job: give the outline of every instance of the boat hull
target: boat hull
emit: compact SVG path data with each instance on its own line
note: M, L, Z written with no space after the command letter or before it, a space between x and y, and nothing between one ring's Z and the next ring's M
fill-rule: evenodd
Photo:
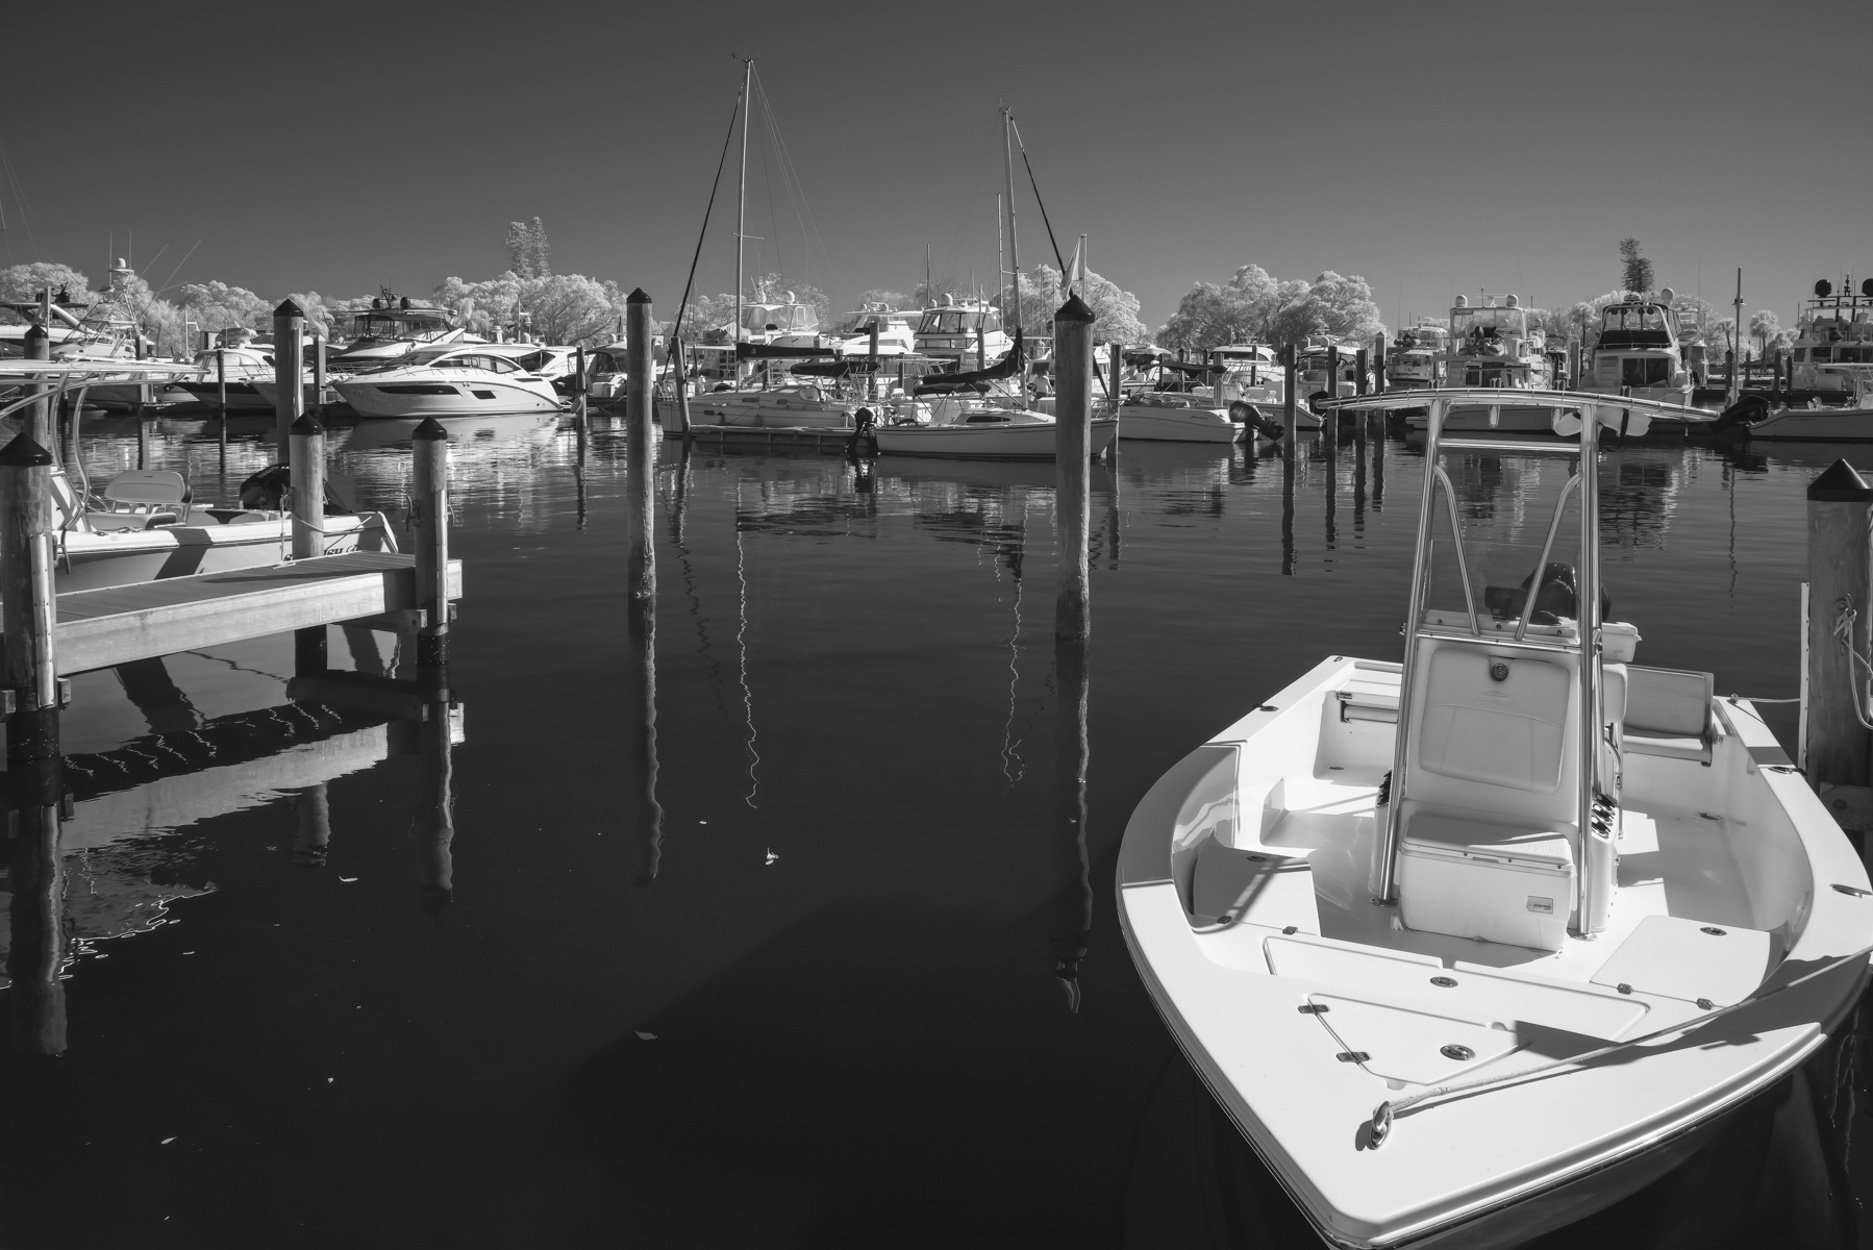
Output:
M1058 434L1052 421L981 426L947 425L880 427L873 433L880 455L976 459L1015 459L1054 460ZM1120 422L1112 417L1092 420L1090 455L1097 457L1106 451L1114 441Z
M1241 441L1248 426L1231 421L1227 412L1219 409L1165 406L1146 404L1125 404L1120 410L1118 438L1124 440L1211 443L1227 444Z
M1222 1107L1324 1239L1341 1246L1494 1244L1574 1221L1636 1190L1694 1152L1717 1120L1784 1077L1826 1039L1863 990L1873 907L1860 859L1746 702L1713 700L1722 729L1709 762L1628 751L1625 856L1612 929L1550 953L1405 928L1398 907L1373 904L1369 871L1378 790L1392 763L1399 665L1333 657L1186 757L1141 800L1123 839L1118 874L1119 918L1138 971L1174 1038ZM1772 958L1739 961L1748 985L1785 983L1760 998L1734 981L1719 998L1734 1009L1711 1020L1686 989L1608 972L1613 960L1646 945L1656 917L1674 933L1751 935ZM1502 1086L1404 1111L1374 1140L1375 1108L1477 1072L1508 1078ZM1644 1043L1594 1059L1598 1047L1625 1039ZM1708 885L1712 870L1730 873L1722 891ZM1646 978L1690 975L1677 965Z
M468 379L393 378L370 375L333 383L334 388L361 419L393 419L557 412L563 404L548 382L518 383L497 377Z
M129 585L167 578L275 565L291 559L292 518L284 513L231 509L194 509L187 523L109 532L69 531L61 535L56 553L55 584L59 592ZM396 551L396 540L383 513L374 512L325 518L325 555L355 551ZM99 516L99 524L108 524L108 516Z
M1873 441L1873 408L1791 408L1773 412L1762 420L1748 426L1744 431L1749 439L1839 442Z

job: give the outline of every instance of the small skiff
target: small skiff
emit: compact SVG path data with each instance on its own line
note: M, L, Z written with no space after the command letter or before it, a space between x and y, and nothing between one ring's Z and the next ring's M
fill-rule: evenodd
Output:
M1640 667L1635 627L1603 618L1598 562L1596 461L1605 430L1635 433L1658 404L1581 393L1434 391L1403 663L1331 656L1177 763L1141 800L1124 834L1118 873L1119 915L1139 973L1177 1042L1234 1122L1327 1242L1347 1247L1509 1243L1575 1220L1633 1191L1687 1156L1729 1111L1782 1078L1826 1039L1861 993L1873 940L1873 892L1857 853L1747 701L1714 697L1709 674ZM1440 428L1451 405L1546 407L1561 438L1459 436ZM1334 407L1425 405L1423 391L1335 402ZM1514 490L1514 508L1477 506L1478 490Z

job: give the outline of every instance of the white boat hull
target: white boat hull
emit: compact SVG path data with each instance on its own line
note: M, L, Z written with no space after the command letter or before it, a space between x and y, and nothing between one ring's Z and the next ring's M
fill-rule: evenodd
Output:
M67 531L59 536L55 553L55 586L59 592L135 584L182 576L280 564L291 558L292 517L278 511L197 508L180 524L99 532ZM325 518L325 554L340 554L353 551L394 551L398 548L388 522L380 511ZM92 514L93 523L101 527L112 523L110 514Z
M469 378L396 378L380 375L366 375L333 382L334 388L361 418L401 419L560 411L563 402L549 383L539 379L524 380L495 376Z
M874 434L880 455L986 459L1054 460L1057 440L1056 426L1051 421L980 426L960 425L880 426ZM1105 452L1115 439L1120 422L1113 418L1093 419L1090 454L1095 457Z
M1791 408L1773 412L1762 420L1748 426L1746 432L1750 439L1836 442L1873 441L1873 408Z
M1190 442L1227 444L1241 441L1247 426L1232 422L1226 410L1133 403L1121 406L1118 436L1122 440Z
M1571 936L1553 953L1403 928L1398 908L1373 904L1369 873L1378 787L1393 763L1399 665L1332 657L1173 767L1140 802L1126 830L1118 871L1119 917L1139 972L1176 1040L1223 1107L1324 1238L1339 1246L1389 1246L1448 1238L1483 1245L1485 1220L1504 1222L1524 1237L1571 1221L1637 1188L1695 1148L1695 1134L1792 1070L1828 1036L1862 991L1873 908L1860 858L1746 702L1714 701L1721 728L1710 762L1628 750L1618 894L1608 929L1591 940ZM1540 1070L1543 1074L1406 1111L1375 1145L1374 1109L1446 1082ZM1573 1065L1565 1058L1662 1030L1654 1041ZM1700 961L1718 949L1767 952L1765 963ZM1703 1023L1710 998L1735 1010ZM1758 988L1808 978L1751 1001ZM1715 947L1722 936L1754 946Z
M692 423L702 426L715 425L757 428L791 428L853 430L855 410L864 405L842 401L812 401L782 392L705 392L690 396L690 416Z

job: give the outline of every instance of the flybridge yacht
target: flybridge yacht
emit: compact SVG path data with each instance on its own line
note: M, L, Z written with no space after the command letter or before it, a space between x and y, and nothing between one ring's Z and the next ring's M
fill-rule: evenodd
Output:
M1522 389L1544 389L1549 382L1544 333L1530 326L1527 313L1514 294L1486 297L1483 306L1471 306L1466 296L1457 295L1451 311L1445 371L1445 385L1455 387L1502 387Z
M979 300L957 300L947 296L942 305L924 310L915 333L916 350L925 356L958 360L973 359L977 368L985 368L1004 358L1013 346L1013 340L1003 328L1001 308Z
M1422 324L1401 332L1396 343L1386 355L1386 382L1389 389L1423 389L1437 386L1442 380L1444 360L1449 350L1450 332L1444 326Z
M1591 371L1581 387L1584 391L1623 395L1682 405L1690 403L1693 382L1682 355L1680 330L1670 287L1662 289L1657 300L1635 298L1606 306L1601 312L1601 323Z
M1400 659L1328 657L1172 767L1137 804L1119 850L1118 911L1135 966L1171 1033L1231 1119L1326 1241L1341 1247L1516 1244L1618 1200L1690 1155L1726 1113L1787 1075L1837 1028L1863 992L1873 934L1873 892L1858 853L1745 699L1714 697L1711 675L1637 665L1638 629L1612 619L1601 577L1598 482L1601 434L1676 408L1588 394L1493 388L1399 393L1329 402L1328 408L1430 409L1416 553ZM1482 405L1542 410L1559 438L1469 437L1445 430L1449 410ZM1509 491L1517 506L1488 506Z
M1851 279L1844 279L1842 292L1835 294L1832 283L1824 279L1814 285L1814 298L1808 302L1798 323L1798 337L1792 349L1791 384L1794 390L1820 393L1831 401L1849 401L1855 393L1855 373L1873 373L1873 279L1862 280L1858 296L1853 293Z
M558 412L562 402L552 383L502 352L497 345L462 343L421 347L384 367L332 381L335 389L361 418L405 418L465 416L502 413Z
M350 327L351 337L345 347L328 357L328 369L335 373L357 372L397 361L417 347L451 343L463 338L466 330L451 325L450 313L444 309L416 304L407 297L386 295L372 299L372 307L354 313Z

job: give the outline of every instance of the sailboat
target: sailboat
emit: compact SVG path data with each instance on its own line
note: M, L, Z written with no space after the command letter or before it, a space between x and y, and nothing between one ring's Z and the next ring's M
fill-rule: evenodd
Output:
M1124 834L1118 872L1119 916L1139 974L1175 1039L1233 1121L1326 1242L1347 1247L1513 1243L1581 1217L1630 1193L1689 1156L1730 1111L1790 1072L1834 1031L1862 993L1873 936L1873 893L1858 854L1746 699L1714 697L1711 675L1636 665L1637 628L1609 618L1600 576L1597 464L1602 434L1677 416L1675 405L1579 393L1470 388L1430 392L1423 492L1402 662L1330 656L1178 762L1140 801ZM1545 411L1556 438L1449 432L1453 408ZM1419 391L1328 402L1328 408L1425 406ZM1517 493L1513 509L1475 506L1504 482Z
M880 422L873 435L880 455L999 459L1054 459L1057 439L1054 416L1031 409L1019 392L1010 395L1002 384L1021 375L1025 357L1022 329L1017 323L1013 347L1003 361L972 372L934 376L917 388L917 397L936 396L928 423ZM1013 283L1013 306L1019 323L1020 275L1014 219L1011 111L1003 107L1002 115L1007 187L1005 204L1009 267ZM1118 431L1118 417L1094 417L1091 423L1090 454L1096 458L1108 450Z

